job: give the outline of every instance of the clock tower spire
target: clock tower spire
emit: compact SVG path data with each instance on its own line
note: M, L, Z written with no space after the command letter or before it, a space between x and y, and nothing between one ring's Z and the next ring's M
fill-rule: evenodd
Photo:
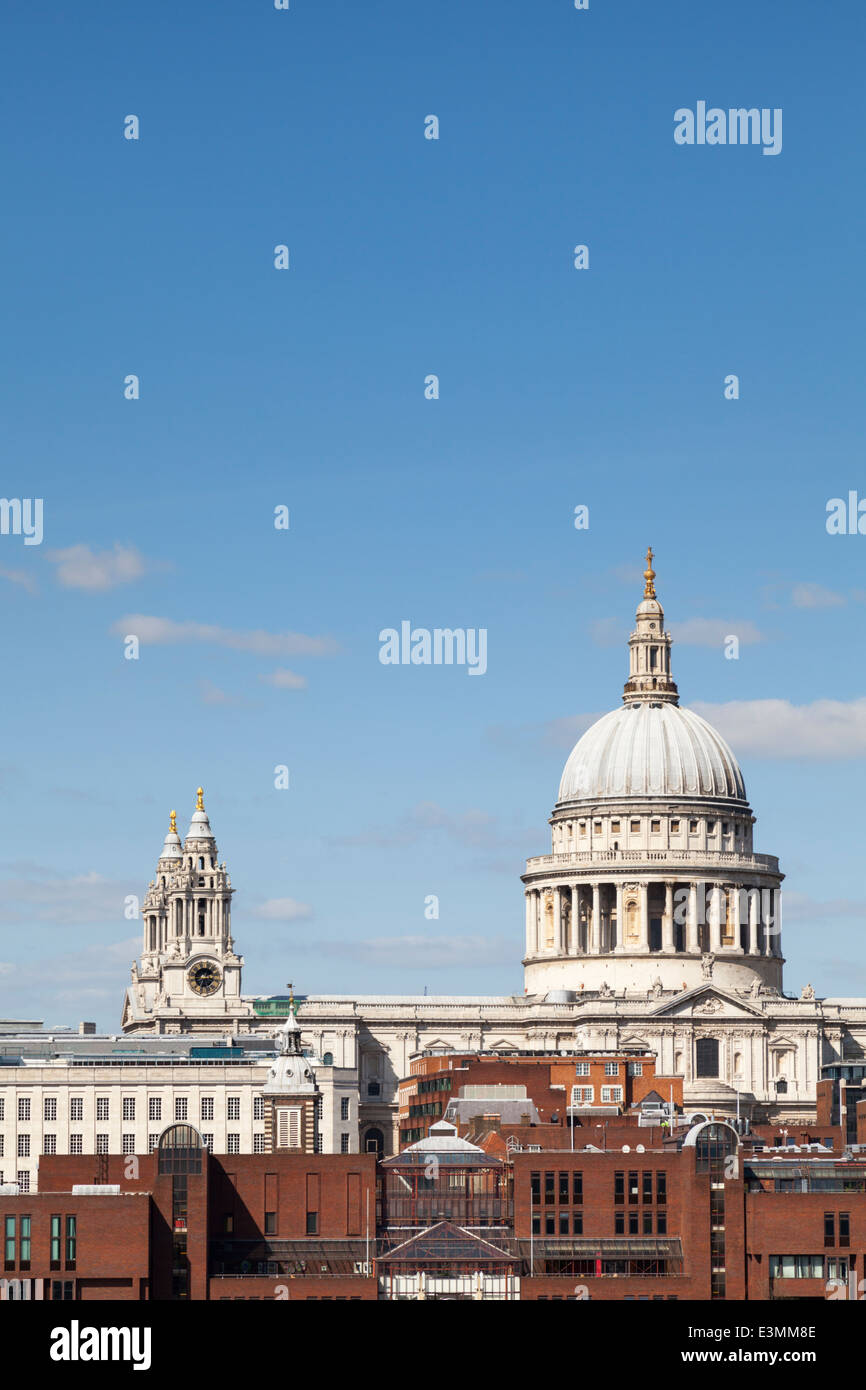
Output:
M252 1013L240 994L243 959L235 953L231 931L231 901L234 891L224 863L219 861L216 843L204 805L203 790L199 787L189 829L183 843L178 834L175 811L170 812L170 824L158 862L156 876L150 883L141 907L143 935L141 962L132 966L133 984L127 995L123 1018L124 1031L182 1032L241 1028Z

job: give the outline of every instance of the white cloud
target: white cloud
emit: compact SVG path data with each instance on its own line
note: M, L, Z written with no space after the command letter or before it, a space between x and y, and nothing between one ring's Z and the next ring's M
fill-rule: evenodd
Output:
M134 547L125 547L116 542L114 549L100 552L92 551L88 545L80 544L65 549L48 552L47 558L57 566L57 579L64 587L96 591L105 591L122 584L131 582L144 574L145 568L143 559Z
M242 705L244 701L238 697L231 695L208 680L202 680L198 685L203 702L210 705L234 707Z
M16 585L22 587L29 592L34 594L38 591L38 587L33 577L27 571L0 568L0 578L3 578Z
M313 637L296 633L272 633L262 630L239 630L191 621L176 621L172 619L131 613L112 624L112 631L121 635L132 634L138 636L142 643L155 645L200 644L216 645L234 650L269 656L326 655L336 650L336 643L330 637Z
M313 914L311 905L287 897L267 900L253 909L251 915L261 919L275 921L292 921L312 918Z
M791 601L795 607L806 609L821 609L832 607L844 606L847 600L844 595L835 592L817 583L805 582L794 586L791 593Z
M729 636L736 636L741 644L754 644L764 640L763 635L751 621L731 619L727 620L695 617L672 625L671 630L674 641L681 645L691 645L715 647L721 647Z
M866 756L866 696L847 702L825 699L798 706L785 699L768 699L717 704L694 702L690 707L716 727L738 752L773 758L834 759Z
M384 967L395 965L411 969L424 969L460 966L490 966L514 963L514 943L509 938L489 938L478 935L440 936L432 932L428 935L415 935L369 938L357 941L327 941L308 945L316 953Z
M110 880L93 871L80 875L66 877L40 865L19 865L17 875L0 880L0 923L43 923L61 927L65 925L91 925L95 922L124 921L124 898L139 891L140 885L130 885Z
M278 669L270 673L263 673L259 675L259 680L276 688L298 690L307 688L307 679L303 676L286 669Z

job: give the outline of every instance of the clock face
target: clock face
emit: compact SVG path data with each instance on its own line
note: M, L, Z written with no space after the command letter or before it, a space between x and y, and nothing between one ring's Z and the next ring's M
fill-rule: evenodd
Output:
M188 981L193 992L200 996L207 996L213 994L220 987L221 975L218 967L214 962L204 961L193 966L188 973Z

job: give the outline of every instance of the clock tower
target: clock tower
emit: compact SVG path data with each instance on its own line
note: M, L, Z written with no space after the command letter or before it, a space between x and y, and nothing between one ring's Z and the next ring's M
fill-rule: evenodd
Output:
M241 999L242 958L235 953L231 931L231 881L224 864L220 862L200 788L186 839L181 843L174 810L153 879L142 904L143 942L140 962L132 965L132 985L127 991L122 1020L124 1032L182 1033L200 1031L249 1030L253 1017L250 1006Z

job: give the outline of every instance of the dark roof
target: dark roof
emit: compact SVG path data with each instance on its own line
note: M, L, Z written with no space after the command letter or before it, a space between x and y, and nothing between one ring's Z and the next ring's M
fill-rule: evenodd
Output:
M441 1261L481 1264L492 1263L516 1263L516 1257L471 1232L447 1220L443 1220L433 1226L414 1235L378 1258L379 1265L391 1263L423 1263Z

